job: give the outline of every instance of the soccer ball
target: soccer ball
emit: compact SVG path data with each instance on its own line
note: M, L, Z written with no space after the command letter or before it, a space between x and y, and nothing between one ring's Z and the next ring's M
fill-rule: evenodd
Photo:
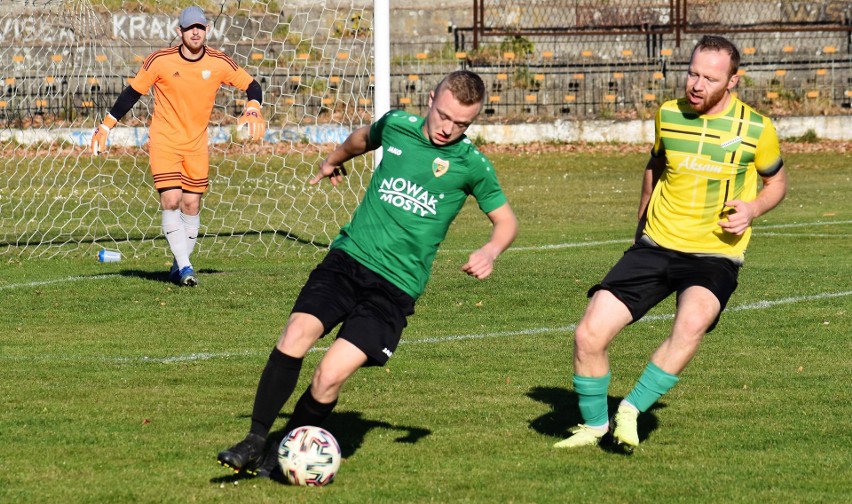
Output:
M305 426L294 429L281 441L278 451L279 463L283 473L291 484L302 486L321 486L331 483L339 468L341 460L341 451L338 443L331 433L322 428L314 426Z

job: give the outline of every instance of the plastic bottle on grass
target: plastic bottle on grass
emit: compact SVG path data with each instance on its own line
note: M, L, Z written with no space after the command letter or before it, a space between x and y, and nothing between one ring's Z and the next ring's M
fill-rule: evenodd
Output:
M112 262L118 262L121 260L121 256L120 252L103 249L98 252L98 261L103 263Z

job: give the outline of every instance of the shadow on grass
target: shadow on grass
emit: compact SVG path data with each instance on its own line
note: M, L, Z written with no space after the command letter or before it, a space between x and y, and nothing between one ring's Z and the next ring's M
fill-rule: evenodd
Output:
M145 280L173 284L175 283L170 278L168 270L154 271L131 269L127 269L119 272L119 275L126 277L139 278ZM221 271L213 269L208 268L196 270L198 275L209 275L222 273Z
M431 430L420 427L396 425L383 421L366 419L361 412L353 411L332 412L332 415L321 425L335 436L340 446L342 458L345 459L353 455L361 446L367 434L372 430L377 428L393 430L401 433L393 440L398 443L413 444L431 434ZM277 451L277 446L287 433L280 429L270 433L266 446L267 454L272 450ZM210 482L218 484L232 482L255 477L241 473L212 478ZM287 484L286 479L278 467L268 478L282 484ZM279 418L284 416L279 414Z
M532 399L550 406L551 411L530 421L530 427L541 434L553 437L560 440L570 436L570 428L583 422L578 405L578 398L575 392L564 388L550 387L534 387L526 395ZM640 443L648 439L653 431L657 429L659 423L655 411L665 408L667 404L658 402L653 405L647 412L640 414L637 425ZM601 448L606 451L621 452L615 448L610 432L602 439ZM622 399L621 397L607 396L608 412L614 413Z

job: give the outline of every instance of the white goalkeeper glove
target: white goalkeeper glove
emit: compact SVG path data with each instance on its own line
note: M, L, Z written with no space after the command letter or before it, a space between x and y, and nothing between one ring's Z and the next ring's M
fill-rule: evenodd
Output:
M92 136L91 144L91 148L93 155L98 155L106 150L107 138L111 129L117 124L117 120L109 112L104 118L103 122L95 130Z

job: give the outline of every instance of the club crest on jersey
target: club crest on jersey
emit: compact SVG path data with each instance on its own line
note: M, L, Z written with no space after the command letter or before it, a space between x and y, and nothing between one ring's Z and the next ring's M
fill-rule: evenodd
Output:
M211 71L209 70L203 70L201 73L203 79L206 80L210 78L211 76Z
M432 166L433 173L435 177L439 177L443 175L448 171L449 167L449 161L438 158L434 158Z

